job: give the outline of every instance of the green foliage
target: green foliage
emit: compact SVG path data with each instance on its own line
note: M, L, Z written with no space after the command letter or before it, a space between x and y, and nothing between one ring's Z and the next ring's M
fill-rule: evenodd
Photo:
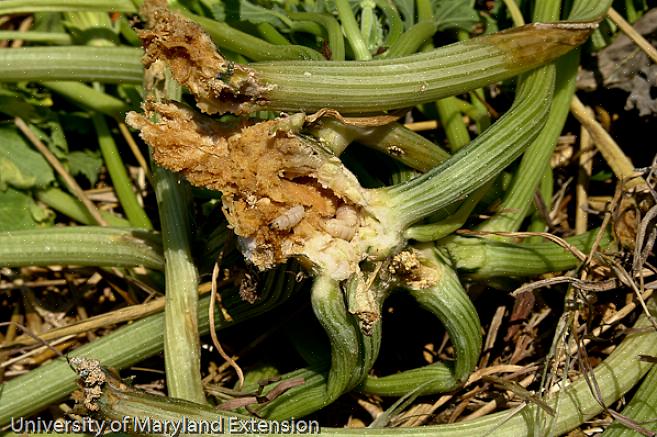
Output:
M94 151L86 149L81 151L74 151L69 153L67 158L69 169L72 175L83 175L89 182L93 186L96 182L103 164L103 162L98 151Z
M17 131L13 126L0 126L0 190L5 191L9 185L19 189L43 188L54 181L54 175L52 169L42 155L32 149L23 137Z
M240 21L247 22L254 24L267 23L282 31L289 30L290 19L286 17L285 12L279 7L275 5L270 9L258 5L245 0L237 1L222 1L212 2L210 10L214 18L219 21L234 22Z
M0 193L0 232L34 228L40 224L51 222L55 215L47 209L41 207L35 203L31 196L21 191L12 188L8 188Z
M436 23L439 30L455 29L472 30L473 26L478 23L480 19L478 14L474 7L474 0L432 0L433 12Z

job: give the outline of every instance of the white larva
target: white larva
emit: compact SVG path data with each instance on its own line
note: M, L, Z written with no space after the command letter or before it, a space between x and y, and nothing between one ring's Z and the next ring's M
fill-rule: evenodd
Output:
M359 222L358 213L353 207L347 205L343 205L337 208L335 218L325 221L325 228L328 233L334 237L349 241L354 237Z
M305 214L305 210L303 206L297 205L287 210L276 218L270 223L270 227L275 230L284 231L288 230L292 228L298 224L303 218Z
M338 207L335 214L336 219L342 222L347 225L351 226L355 226L359 223L359 218L356 209L351 206L347 205L343 205Z

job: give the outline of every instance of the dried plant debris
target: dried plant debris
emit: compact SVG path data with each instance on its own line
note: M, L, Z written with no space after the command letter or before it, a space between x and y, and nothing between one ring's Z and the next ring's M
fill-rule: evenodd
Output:
M654 97L654 90L657 86L657 68L643 51L625 34L619 34L614 42L596 54L597 64L597 71L583 71L578 81L578 87L591 92L600 86L608 88L620 88L630 93L627 99L625 109L630 110L636 108L641 116L657 113L657 101ZM652 44L657 43L657 9L653 9L647 13L635 23L634 28Z
M424 256L420 251L413 249L406 249L393 256L388 267L388 272L412 289L420 290L429 288L435 285L439 281L440 273L436 268L435 264L431 267L423 263Z
M145 51L143 62L146 68L159 60L164 61L169 67L174 78L181 84L187 87L196 98L199 109L208 114L221 113L247 114L258 110L262 94L272 88L258 83L250 69L226 60L222 57L208 35L195 23L176 13L169 11L166 0L145 1L141 13L147 20L148 28L138 32Z
M107 380L105 371L102 368L99 361L95 359L89 359L81 357L74 357L69 360L70 365L79 376L79 383L83 392L81 399L84 406L88 411L94 412L99 410L97 403L101 396L103 387Z
M345 279L357 270L359 262L373 252L377 241L385 243L384 247L394 247L400 236L381 224L368 200L368 192L361 187L354 175L345 168L339 159L326 150L315 140L300 134L305 118L303 114L256 123L244 121L231 125L215 121L179 103L161 103L149 102L144 105L145 114L129 113L126 120L129 125L141 131L142 138L153 147L153 157L159 165L180 173L194 185L221 191L224 212L231 227L238 236L242 251L248 259L262 270L281 263L291 256L303 256L335 279ZM157 122L150 121L156 116Z

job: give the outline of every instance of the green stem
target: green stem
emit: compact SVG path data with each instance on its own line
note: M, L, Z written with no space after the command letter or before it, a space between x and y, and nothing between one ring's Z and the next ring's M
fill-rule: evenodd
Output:
M357 22L350 4L348 0L335 0L335 3L340 21L342 25L345 35L354 53L355 59L360 60L370 60L372 57L369 51L361 33Z
M440 121L444 129L448 142L450 150L454 153L470 143L470 136L466 126L463 120L463 116L460 111L455 97L447 97L436 102L436 106Z
M279 45L290 45L290 43L274 26L266 22L256 24L257 31L262 37L266 41L272 44Z
M85 225L91 225L96 223L86 207L76 198L56 188L52 188L45 190L37 191L36 196L39 200L51 208L64 215ZM112 213L100 210L100 215L106 221L109 226L116 227L127 227L131 225L127 220Z
M32 42L38 42L65 45L72 45L72 40L70 35L66 33L47 32L27 31L29 32L13 31L0 31L0 40L20 40Z
M382 56L385 58L393 58L411 55L415 53L434 35L437 30L436 24L432 21L420 21L411 27L398 38Z
M558 57L583 41L590 31L586 29L574 29L556 25L544 25L540 28L529 26L457 43L439 48L434 51L400 58L362 62L353 61L337 62L327 61L271 63L256 63L249 66L263 83L275 85L274 89L267 91L261 106L274 110L308 111L331 107L344 113L380 111L412 106L463 92L514 76ZM139 49L122 47L31 47L0 51L0 80L6 82L30 80L64 80L139 83L143 75ZM247 47L239 50L248 57L254 58ZM295 57L288 53L280 56L289 59ZM294 46L271 46L283 49ZM524 41L522 46L517 45L517 40ZM248 45L247 39L243 38L244 44Z
M333 16L326 14L303 12L298 12L296 13L290 13L289 17L294 20L302 20L309 21L320 24L326 30L326 34L331 55L330 59L334 61L345 61L345 53L344 38L339 24Z
M40 12L88 11L106 12L111 11L135 13L137 10L131 0L31 0L27 1L23 0L5 0L0 3L0 15L11 14L20 14Z
M551 166L548 164L543 172L543 176L539 186L539 191L547 212L551 211L553 194L553 184L554 186L553 174ZM528 231L533 232L544 232L548 230L546 220L542 213L537 208L532 215L530 223L527 228ZM527 240L527 242L539 242L543 239L539 236L535 236Z
M97 133L100 149L108 171L112 181L114 190L125 213L132 226L147 229L152 229L152 225L148 217L138 201L131 182L120 155L103 115L96 113L92 115L92 121Z
M206 403L202 382L200 364L200 344L198 324L198 274L191 253L191 225L190 221L191 197L189 185L172 172L153 164L152 169L155 191L160 219L165 261L166 295L164 337L164 352L167 387L171 396L200 403ZM146 89L153 94L156 100L171 99L180 99L183 90L170 76L170 72L166 71L163 80L153 83L146 83Z
M375 0L376 6L382 10L388 23L389 28L385 43L389 46L392 46L396 44L398 40L404 33L404 26L396 6L392 0Z
M162 270L164 265L159 239L155 234L143 230L133 229L86 226L61 228L57 227L32 230L4 232L0 234L0 265L7 267L66 265L109 267L130 267L142 265L151 269Z
M435 103L439 118L445 132L451 152L454 153L466 145L470 142L470 136L458 106L458 102L454 96L441 99ZM424 6L419 9L419 19L431 23L435 22L432 11ZM424 48L425 52L433 49L433 41L428 41Z
M657 393L657 367L653 364L652 368L644 379L632 398L622 411L622 415L635 422L644 429L657 433L657 420ZM601 434L601 437L629 437L636 436L637 432L624 424L617 419L605 432ZM654 350L651 355L654 356Z
M408 107L437 100L441 98L466 92L494 82L509 78L554 60L584 41L591 29L572 27L564 23L531 25L452 44L427 52L399 58L375 60L364 62L354 61L334 62L330 61L304 62L294 61L250 64L248 68L253 70L256 79L264 85L270 85L274 89L254 91L259 105L272 110L291 111L316 111L322 108L331 107L343 113L367 113Z
M431 0L416 0L417 8L417 15L420 21L424 20L433 21L433 8Z
M442 163L450 157L449 153L421 135L409 129L398 123L391 123L391 124L373 129L365 129L364 135L356 137L357 141L366 146L384 153L394 158L400 162L414 169L424 172L428 171Z
M427 171L448 159L451 155L421 135L409 129L398 123L393 123L375 127L364 127L347 125L333 119L326 118L321 120L316 128L312 130L314 136L322 140L336 155L340 155L351 142L356 141L368 147L388 155L414 169L421 171Z
M384 377L368 377L359 390L370 394L385 396L403 396L415 390L419 385L426 384L420 391L422 395L439 393L452 390L465 381L477 364L482 342L479 319L477 312L454 271L435 256L432 249L426 249L422 252L426 258L424 262L438 273L438 281L429 288L409 288L410 293L421 307L435 315L445 326L456 352L456 361L452 364L438 363Z
M40 83L45 87L61 95L79 105L93 110L109 116L117 120L122 120L129 109L128 105L123 101L115 97L79 82L61 81L46 81Z
M14 49L0 50L0 81L5 82L68 80L66 81L94 81L110 83L141 83L143 76L143 67L141 63L141 49L128 47L109 47L64 46L60 47L29 47Z
M297 21L292 20L289 24L290 30L291 32L295 32L308 33L317 37L327 38L326 30L322 26L322 25L314 21L305 20ZM341 29L340 31L340 37L341 35ZM324 55L325 59L327 57Z
M338 283L326 277L321 276L316 278L312 288L311 301L316 316L328 336L331 347L331 365L327 379L326 393L324 404L329 404L351 388L360 381L351 382L360 357L357 327L347 311L342 292Z
M514 277L533 276L545 273L569 270L577 267L582 262L567 250L552 242L536 243L525 243L517 244L485 238L476 238L454 237L441 243L453 261L456 269L464 272L469 277L475 279L487 279L493 277ZM588 254L599 230L595 229L586 233L566 239L568 243ZM610 237L606 232L601 243L601 247L605 247L610 244Z
M515 26L520 26L524 24L524 20L521 12L518 6L514 0L503 0L506 7L510 15Z
M301 417L317 411L335 400L338 396L362 383L374 364L379 353L381 338L381 323L376 323L367 336L358 327L355 319L348 313L344 303L344 297L336 282L326 278L321 278L313 285L312 307L317 317L329 336L331 348L331 364L329 370L324 370L327 366L320 362L316 368L298 370L281 376L281 382L303 375L304 384L287 391L258 410L259 415L272 419L284 419L292 417ZM377 291L376 310L379 314L387 293L387 284ZM375 283L371 286L375 288L382 284ZM324 354L319 351L322 362Z
M468 146L462 149L446 162L421 176L406 183L387 188L378 192L396 215L396 220L405 228L425 217L442 209L454 202L461 200L493 178L518 157L536 137L540 128L544 125L551 99L554 83L554 66L546 66L527 74L521 81L515 102L509 111L492 126L478 137Z
M544 127L538 136L524 154L519 166L512 184L501 204L498 208L499 212L480 226L480 230L492 232L497 231L512 232L518 230L530 209L534 193L544 175L544 169L548 166L551 157L568 115L571 101L575 91L576 78L579 65L579 52L575 51L568 54L557 62L557 73L556 92Z
M418 225L410 227L404 234L404 238L421 242L428 242L438 240L451 234L462 227L467 221L475 207L490 188L490 182L477 190L471 195L467 197L455 212L439 222L423 225Z

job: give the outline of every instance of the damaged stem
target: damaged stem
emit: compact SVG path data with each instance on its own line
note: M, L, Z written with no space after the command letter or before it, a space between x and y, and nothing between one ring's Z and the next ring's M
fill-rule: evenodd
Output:
M264 109L278 111L311 112L328 107L344 113L369 113L404 108L472 90L488 84L509 78L550 62L581 44L597 26L597 21L577 22L536 23L442 47L429 52L397 58L368 61L284 61L239 65L226 60L218 53L213 43L198 25L163 7L157 6L144 10L151 27L139 33L145 49L144 64L148 66L157 59L165 61L170 67L175 78L195 95L199 107L203 112L245 114Z

